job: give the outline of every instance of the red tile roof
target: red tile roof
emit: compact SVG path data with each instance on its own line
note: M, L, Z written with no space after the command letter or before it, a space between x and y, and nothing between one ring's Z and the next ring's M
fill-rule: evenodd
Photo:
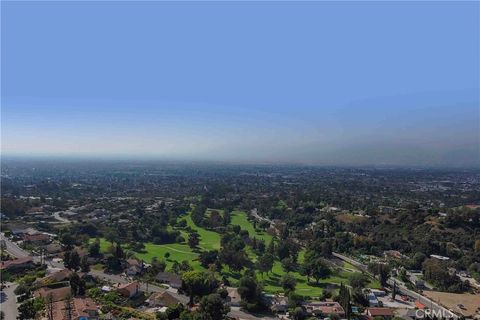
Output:
M62 287L53 289L49 288L43 287L39 289L34 292L34 297L38 298L39 297L40 297L46 300L50 294L51 296L52 294L52 299L54 302L64 300L70 295L71 295L71 289L68 285L68 287Z
M117 289L119 292L123 294L127 292L129 294L125 294L130 297L136 294L140 289L139 283L137 281L126 284L120 284Z
M371 316L375 317L376 316L393 316L394 314L392 309L388 308L368 308L368 312Z
M29 242L42 241L46 241L50 240L50 236L49 236L45 234L40 234L41 233L37 234L29 235L31 234L25 234L23 238L25 242L26 241Z
M98 313L98 308L97 306L92 299L88 298L75 298L73 301L74 308L74 312L77 318L78 317L87 317L87 318L93 313Z
M0 268L1 270L11 268L9 267L16 266L20 266L26 264L33 263L33 261L32 257L28 256L28 257L21 258L13 260L3 261L0 264Z

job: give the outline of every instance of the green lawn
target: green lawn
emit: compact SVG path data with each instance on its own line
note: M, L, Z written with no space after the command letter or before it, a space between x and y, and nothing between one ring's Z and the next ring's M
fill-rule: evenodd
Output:
M189 262L191 266L195 269L203 269L200 265L198 258L198 254L192 251L192 250L188 245L175 243L173 244L158 245L150 243L145 243L145 249L146 253L135 253L136 257L145 261L150 262L154 256L155 257L165 260L164 256L166 252L170 252L170 256L168 260L166 260L167 264L167 269L170 268L174 261L181 262L185 260Z
M194 223L191 218L190 213L189 215L185 217L188 226L195 230L199 233L200 237L200 242L199 246L201 249L210 250L217 249L217 251L220 247L220 234L216 232L207 230L194 224ZM184 233L186 234L184 236L187 241L188 238L188 234Z
M198 259L198 253L193 252L189 246L185 244L180 244L176 243L172 244L159 245L151 243L145 243L145 253L134 252L134 255L138 258L143 260L149 264L154 256L161 260L165 260L164 256L166 252L170 252L170 258L166 261L167 265L167 268L171 267L174 261L181 262L185 260L189 262L194 269L202 268L199 263ZM100 251L103 253L107 252L111 245L106 239L100 237ZM128 245L122 246L128 249ZM91 241L95 241L95 239L91 239Z
M273 238L271 235L264 231L258 231L254 229L253 223L248 220L247 217L246 213L241 211L233 211L231 215L231 224L234 225L238 225L242 228L241 229L245 230L249 232L250 237L255 237L258 239L262 239L266 242L266 246L267 245L271 242Z

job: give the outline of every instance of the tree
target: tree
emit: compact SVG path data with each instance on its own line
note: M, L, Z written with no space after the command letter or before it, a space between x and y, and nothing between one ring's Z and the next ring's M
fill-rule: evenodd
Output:
M354 289L363 289L369 281L368 277L362 273L356 272L354 273L353 273L349 276L349 280L350 286Z
M409 280L409 278L407 274L406 269L402 267L400 270L399 275L400 280L404 282L408 282Z
M269 253L265 253L259 258L256 264L256 267L262 275L262 277L264 272L266 272L268 274L271 270L273 268L274 262L274 256Z
M200 242L200 238L199 234L195 231L189 233L188 242L188 244L192 249L197 247Z
M100 253L100 242L97 238L93 243L90 244L89 249L89 254L91 257L95 257L99 255Z
M427 257L424 253L418 252L414 254L412 261L412 266L410 266L414 269L421 269L422 264Z
M321 248L321 252L322 256L326 258L330 258L332 255L332 245L330 241L331 240L326 240L326 241L322 243Z
M21 304L18 308L19 315L19 319L23 320L23 319L27 320L28 319L34 319L36 315L37 311L35 309L33 300L27 300Z
M368 307L369 306L369 302L366 296L361 289L354 289L352 292L352 299L356 304L364 307Z
M219 320L226 319L226 316L231 309L226 305L222 299L219 294L214 293L206 296L201 299L198 311L202 320Z
M378 275L381 285L385 287L387 284L388 276L389 278L390 269L388 265L384 263L373 263L368 265L369 270L375 275Z
M180 317L180 315L185 309L184 305L182 303L178 303L174 305L168 307L165 313L167 317L167 319L172 320L181 318Z
M247 311L258 311L264 308L264 306L262 303L262 287L257 281L253 274L246 274L240 279L239 283L238 292L241 296L242 304Z
M120 244L120 243L117 242L115 248L115 250L114 255L116 259L121 260L125 259L125 254Z
M315 262L309 268L310 272L310 275L314 278L317 285L320 281L320 279L324 279L328 277L330 275L331 271L324 259L319 258L315 260Z
M282 288L284 289L286 294L288 294L291 292L295 291L296 283L297 283L296 278L289 274L286 274L282 276L281 281Z
M290 312L292 320L303 320L305 319L307 315L305 311L300 307L296 307Z
M340 287L338 299L340 304L343 308L345 311L345 315L347 319L350 319L351 308L350 295L350 291L342 282Z
M228 290L223 287L219 289L218 288L217 292L220 296L223 299L227 299L228 295Z
M187 260L184 260L180 263L179 268L180 273L188 271L191 271L193 269Z
M267 251L269 253L272 255L276 254L275 253L275 249L276 251L275 245L273 240L271 240L268 246Z
M201 265L205 268L208 268L209 265L214 264L217 260L218 255L218 251L216 250L212 250L210 251L204 251L200 253L199 257Z
M105 239L111 243L113 246L114 242L118 241L118 236L117 232L113 229L109 228L109 230L108 228L104 234Z
M211 275L201 271L187 271L182 274L182 288L188 295L190 299L190 305L193 305L194 299L195 297L209 294L213 292L218 286L218 281Z
M83 295L85 292L85 281L82 279L81 279L77 273L72 273L69 278L70 285L73 293L75 295Z
M72 270L77 271L80 267L80 257L77 251L75 250L71 251L66 251L64 257L64 266L69 269Z
M75 244L75 240L71 234L72 233L66 232L65 232L61 235L60 240L60 242L64 245L67 250L71 250Z
M297 268L297 264L295 260L295 259L290 256L281 261L281 264L284 271L288 273L296 270Z
M167 262L170 256L170 252L167 251L166 253L165 251L164 258L167 260Z
M394 282L392 292L392 298L394 301L397 293L397 285L395 280Z
M86 273L90 271L90 266L88 262L88 258L86 255L81 258L80 267L81 271Z
M219 260L223 263L230 267L234 271L239 271L243 268L249 265L250 261L248 257L243 249L237 250L232 249L234 248L226 247L221 250L219 254Z
M301 273L307 277L307 281L309 281L311 277L315 279L317 284L319 283L319 280L327 277L330 275L331 271L326 261L314 250L311 248L306 251L304 257L304 261L301 269Z
M156 257L153 257L151 261L151 266L148 270L150 274L155 276L156 275L160 272L164 272L166 268L166 262L162 260L160 260Z

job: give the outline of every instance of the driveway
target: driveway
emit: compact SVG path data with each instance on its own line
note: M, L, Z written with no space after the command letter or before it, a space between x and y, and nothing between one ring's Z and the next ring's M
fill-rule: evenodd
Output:
M0 292L0 309L4 312L5 316L5 320L15 320L18 315L18 312L16 300L16 295L13 293L18 284L8 282L5 284L9 287L4 288L4 290Z

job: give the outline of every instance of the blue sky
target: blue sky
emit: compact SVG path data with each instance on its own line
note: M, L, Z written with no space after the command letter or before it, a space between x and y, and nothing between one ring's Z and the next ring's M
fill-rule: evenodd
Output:
M442 165L479 165L479 55L479 2L152 2L51 2L3 1L1 5L2 153L8 155L42 155L163 158L260 162L289 162L315 164Z

